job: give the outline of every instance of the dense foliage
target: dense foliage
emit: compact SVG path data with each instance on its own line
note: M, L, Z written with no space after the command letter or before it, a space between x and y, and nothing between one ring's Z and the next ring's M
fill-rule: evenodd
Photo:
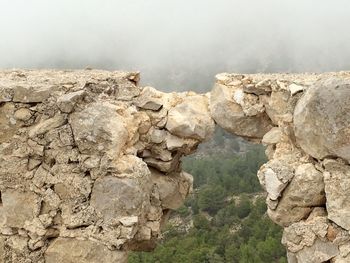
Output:
M188 232L182 228L170 226L165 230L165 238L159 244L155 251L151 253L134 253L130 255L129 263L170 263L174 262L193 263L217 263L226 262L249 263L267 263L274 262L279 263L286 262L285 251L280 243L281 235L281 229L269 220L265 213L266 209L264 199L260 193L261 189L256 176L257 170L266 158L261 147L253 147L244 155L209 156L202 158L189 158L184 161L184 169L194 176L195 192L176 213L184 222L193 221L193 226Z

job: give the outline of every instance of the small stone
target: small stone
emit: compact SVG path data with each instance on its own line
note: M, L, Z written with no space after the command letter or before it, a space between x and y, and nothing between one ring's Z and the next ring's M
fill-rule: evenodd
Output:
M282 192L293 178L294 174L293 168L284 163L283 160L274 159L263 165L258 172L257 176L262 186L267 190L268 196L271 200L276 200L280 197Z
M283 134L280 128L278 127L273 127L270 131L265 134L262 140L262 143L265 145L275 144L279 142L281 139Z
M8 102L12 101L13 95L13 89L4 87L0 87L0 103L7 102Z
M148 157L143 160L148 164L146 165L148 165L157 169L162 172L169 172L173 171L177 168L178 164L178 162L172 161L163 161L152 157Z
M295 94L304 90L305 90L305 87L299 85L292 83L294 84L289 85L289 89L291 93L291 95L295 95Z
M347 257L350 253L350 243L349 243L339 246L340 254L342 257Z
M28 171L30 171L38 167L42 162L41 160L34 159L30 158L32 159L29 159L28 164Z
M337 235L340 232L338 231L331 225L330 224L327 230L327 239L331 241L334 241L336 239Z
M161 109L164 103L162 99L164 94L160 92L151 87L145 87L141 92L140 96L135 100L135 105L140 108L148 110L157 111Z
M150 240L152 236L151 235L151 229L148 227L142 226L139 230L137 234L137 239L141 241L146 240Z
M253 94L258 95L262 95L271 93L271 87L267 81L263 81L256 84L252 84L244 85L243 88L244 92Z
M136 216L133 216L129 217L123 217L119 219L119 222L124 226L129 227L134 225L138 223L138 217Z
M44 134L50 130L61 126L65 124L66 122L67 121L65 116L60 114L56 114L55 116L49 119L44 120L39 122L38 124L31 128L28 134L30 138L33 138L39 135L40 135Z
M67 113L68 113L72 112L77 102L82 99L85 95L87 93L83 90L79 90L81 91L72 92L72 93L65 94L58 98L57 101L58 106L62 112Z
M32 114L30 110L26 108L21 108L19 109L15 112L14 117L18 120L22 121L26 121L30 119L32 116Z
M166 141L166 145L167 149L171 151L177 149L184 147L186 145L186 141L183 139L179 137L173 135L169 133L167 133L165 141Z
M158 144L164 141L164 140L166 136L166 132L165 130L153 129L152 129L150 137L151 141L152 142Z

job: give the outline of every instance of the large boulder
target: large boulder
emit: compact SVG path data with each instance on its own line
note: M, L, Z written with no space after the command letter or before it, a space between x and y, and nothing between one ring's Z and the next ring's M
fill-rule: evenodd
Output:
M338 156L350 162L350 79L329 78L318 82L313 86L309 88L297 104L294 113L294 128L297 141L301 147L305 152L318 159L322 159L328 156Z
M252 116L248 116L243 110L242 106L239 104L237 102L239 95L236 95L236 101L234 98L233 90L226 86L221 84L216 84L211 92L210 101L210 111L213 118L218 125L226 130L239 136L256 139L260 139L272 128L271 121L265 112L258 113ZM242 96L244 96L243 92L238 93Z
M93 103L88 107L80 112L73 113L70 117L70 124L71 124L75 140L80 152L86 154L106 153L113 159L118 157L128 138L128 134L125 122L121 116L117 112L118 108L114 105L107 102Z
M166 128L169 132L180 137L185 138L191 138L200 140L204 140L209 139L212 135L214 131L214 122L211 117L209 112L208 105L208 100L206 96L200 95L197 95L188 97L181 103L177 105L169 110L167 123Z

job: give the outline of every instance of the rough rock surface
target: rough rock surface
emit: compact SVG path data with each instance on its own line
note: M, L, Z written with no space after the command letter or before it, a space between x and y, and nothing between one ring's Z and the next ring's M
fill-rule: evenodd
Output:
M193 93L166 94L149 87L144 88L138 87L139 73L86 70L82 71L0 71L0 254L1 262L126 262L128 250L148 250L153 248L170 209L177 209L182 204L192 187L192 176L181 171L180 157L193 152L201 141L210 137L215 127L208 108L209 100L207 96Z
M298 103L295 109L294 120L295 134L302 149L315 158L320 159L327 157L341 157L349 162L350 160L350 96L350 80L346 79L334 78L317 81L313 86L308 89Z
M267 193L268 214L274 222L285 227L282 242L287 247L289 263L350 262L350 225L349 220L350 162L350 73L300 74L241 75L224 73L217 75L215 86L210 94L197 94L193 92L165 93L150 87L138 87L139 74L131 72L113 72L93 70L75 71L28 71L14 70L0 72L0 262L126 262L128 250L152 250L171 209L179 208L192 188L192 177L181 170L181 157L195 151L200 142L211 138L215 123L232 133L265 145L269 161L258 171L258 178Z
M350 194L350 114L350 72L312 74L300 74L242 75L225 73L217 75L217 81L211 93L210 106L212 116L218 125L235 134L265 145L269 161L261 167L258 173L259 181L267 193L268 214L274 222L284 227L282 243L287 247L288 261L292 263L350 262Z

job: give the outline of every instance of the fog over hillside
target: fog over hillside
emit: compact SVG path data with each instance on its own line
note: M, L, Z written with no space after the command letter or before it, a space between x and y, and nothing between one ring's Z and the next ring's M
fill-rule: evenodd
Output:
M209 90L215 74L222 71L237 72L269 72L334 71L350 69L350 33L348 27L350 23L350 2L345 0L202 0L35 0L0 0L0 68L84 68L88 66L95 68L137 70L141 71L144 85L149 84L164 90Z

